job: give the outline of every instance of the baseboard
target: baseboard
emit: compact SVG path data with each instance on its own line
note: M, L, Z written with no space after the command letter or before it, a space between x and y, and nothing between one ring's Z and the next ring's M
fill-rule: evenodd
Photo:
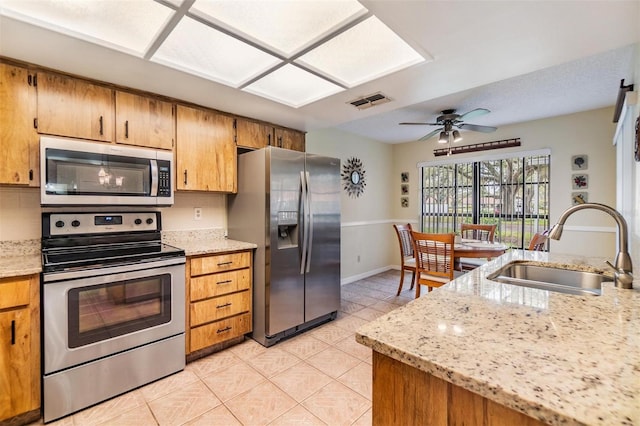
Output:
M367 278L374 275L387 271L391 269L398 269L400 268L393 265L387 266L368 271L360 274L347 277L341 279L341 285L347 284Z

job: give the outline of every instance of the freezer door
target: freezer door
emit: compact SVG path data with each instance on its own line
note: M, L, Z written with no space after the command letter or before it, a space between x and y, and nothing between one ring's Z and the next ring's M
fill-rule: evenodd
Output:
M340 306L340 160L311 154L306 155L306 174L308 181L309 212L308 245L305 284L305 322L338 310Z
M269 172L270 178L268 186L269 196L269 244L267 248L266 298L266 335L271 336L304 323L304 276L301 272L300 264L302 245L301 174L304 170L304 153L271 147L270 152Z

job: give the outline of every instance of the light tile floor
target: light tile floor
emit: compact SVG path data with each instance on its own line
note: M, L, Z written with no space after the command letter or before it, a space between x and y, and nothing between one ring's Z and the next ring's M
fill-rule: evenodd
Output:
M188 364L183 371L49 424L59 426L116 425L120 426L173 425L296 425L371 425L371 350L355 342L354 332L362 325L412 300L415 292L408 290L410 275L405 276L404 290L398 298L396 293L400 275L399 271L392 270L343 286L341 307L336 320L267 348L248 338L240 344Z

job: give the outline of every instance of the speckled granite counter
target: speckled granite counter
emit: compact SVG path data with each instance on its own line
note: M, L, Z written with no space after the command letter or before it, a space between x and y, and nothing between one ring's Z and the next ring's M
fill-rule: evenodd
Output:
M208 229L206 230L180 231L164 231L162 234L163 242L184 249L187 256L211 254L257 248L256 244L226 239L224 236L224 230L220 229Z
M25 275L38 274L42 271L41 250L40 240L25 240L23 241L0 241L0 278L6 278Z
M640 279L636 278L633 290L616 289L611 281L604 283L602 296L575 296L503 284L487 280L485 276L513 260L528 260L570 264L590 264L602 269L602 259L586 259L581 257L514 250L434 291L361 327L356 334L356 340L382 354L421 370L501 404L550 424L640 425Z

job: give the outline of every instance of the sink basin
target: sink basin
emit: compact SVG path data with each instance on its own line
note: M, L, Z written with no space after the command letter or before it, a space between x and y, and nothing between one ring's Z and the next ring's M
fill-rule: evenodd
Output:
M600 295L602 290L602 282L609 281L613 279L601 273L573 270L535 264L512 262L491 274L486 277L487 279L503 283L570 294L588 295Z

